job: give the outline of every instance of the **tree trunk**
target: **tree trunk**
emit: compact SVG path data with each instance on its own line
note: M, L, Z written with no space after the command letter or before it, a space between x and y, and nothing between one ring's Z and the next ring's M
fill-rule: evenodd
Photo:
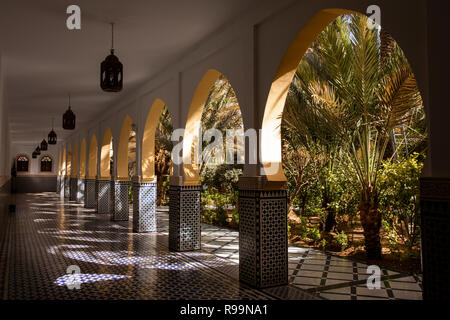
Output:
M333 230L337 223L336 220L336 213L334 209L332 208L327 208L326 210L327 214L325 222L325 232L329 233Z
M377 201L373 202L366 200L362 200L360 204L360 217L362 226L364 230L365 244L365 248L367 256L369 260L381 260L381 252L382 254L381 245L380 231L381 225L381 213L378 206Z

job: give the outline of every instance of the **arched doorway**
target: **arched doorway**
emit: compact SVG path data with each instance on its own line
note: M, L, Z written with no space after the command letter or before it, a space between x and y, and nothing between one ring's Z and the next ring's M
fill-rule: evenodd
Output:
M151 232L156 231L156 217L158 205L164 205L168 200L168 192L167 188L168 176L171 170L171 157L172 145L171 136L173 129L171 122L171 118L165 103L160 99L156 99L150 108L146 120L142 138L142 158L141 163L142 177L142 181L134 181L133 186L133 230L136 232Z
M118 221L129 221L129 203L133 200L132 196L132 189L131 182L135 173L136 161L136 128L132 120L128 115L123 122L119 140L117 158L117 177L114 182L113 199L114 205L113 220Z
M70 199L71 201L75 201L77 200L78 190L78 173L79 175L78 162L79 161L78 157L79 147L77 142L74 147L73 152L71 164L70 186Z
M97 139L95 133L91 138L89 147L88 162L88 170L85 189L85 207L92 209L96 208L97 186L96 180L97 178L97 170L98 148L98 144Z
M97 208L98 213L107 213L111 212L112 207L111 200L111 183L113 160L113 139L111 129L107 127L104 134L101 146L100 153L100 172L99 176L97 180L98 185Z
M83 138L81 144L80 152L79 169L78 180L77 197L76 199L78 203L84 203L85 201L86 185L86 166L87 146L86 139Z
M172 206L172 196L176 199L180 197L190 200L183 200L195 204L195 207L189 206L189 214L193 215L195 209L195 219L191 219L188 227L183 227L178 238L170 237L169 244L173 250L195 250L200 248L201 242L201 228L202 216L204 222L225 227L237 227L238 222L237 205L237 182L243 166L237 163L235 146L238 138L233 135L244 137L242 116L236 95L229 81L219 71L211 69L206 72L198 85L191 102L183 138L183 169L184 175L183 186L171 186L170 197ZM180 228L180 222L184 219L183 215L187 213L181 202L178 214L171 208L169 223L172 229ZM231 140L231 148L226 147Z
M392 38L380 27L371 28L365 16L343 10L325 10L317 15L296 38L283 59L271 88L264 113L261 152L267 181L288 183L290 215L297 219L298 230L291 225L291 233L304 233L306 238L315 240L323 247L338 245L345 248L349 242L343 222L335 219L343 219L349 211L357 217L369 261L380 262L383 247L388 242L387 233L398 227L407 233L417 233L411 238L416 248L420 246L417 232L419 224L418 202L419 178L426 152L426 142L427 134L423 104L414 75L402 51ZM408 199L400 204L401 193L405 194L405 190L396 189L394 183L403 183L410 187ZM309 211L319 212L317 225L313 228L313 222L304 215ZM399 212L407 207L408 221L395 225L402 218ZM405 167L409 168L407 173L400 173ZM418 155L413 155L413 150L418 151Z

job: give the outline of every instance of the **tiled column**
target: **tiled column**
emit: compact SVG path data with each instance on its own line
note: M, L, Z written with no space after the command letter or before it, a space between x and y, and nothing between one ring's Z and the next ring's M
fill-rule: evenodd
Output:
M112 187L113 185L112 194L112 202L113 206L112 219L114 221L129 221L129 195L130 181L112 181Z
M60 194L61 190L61 178L58 174L57 179L56 193L59 194Z
M77 194L76 199L77 203L84 203L85 199L85 179L78 179L77 183L78 185L77 190Z
M265 188L258 187L258 183L240 183L239 198L239 277L242 282L258 288L262 288L285 285L288 284L288 256L287 251L288 247L287 230L287 194L286 190L264 190Z
M64 177L64 198L69 198L70 194L70 177L66 177L68 176Z
M97 180L98 189L97 192L97 212L101 214L109 213L112 208L110 207L111 197L111 181L109 180Z
M145 232L156 232L156 211L157 189L156 182L133 182L133 231L138 233Z
M85 182L85 208L88 208L93 209L97 208L96 197L96 180L94 179L86 179Z
M76 178L72 178L71 176L70 181L70 195L69 197L70 201L76 201L77 197L77 195L78 189L77 191L78 185L78 179Z
M186 251L201 250L201 217L202 213L201 206L201 186L177 186L171 185L169 191L170 202L169 205L169 244L170 250L177 251Z
M422 178L420 182L421 218L422 254L423 278L423 297L427 300L450 300L450 289L448 284L450 283L450 213L450 179L428 178Z

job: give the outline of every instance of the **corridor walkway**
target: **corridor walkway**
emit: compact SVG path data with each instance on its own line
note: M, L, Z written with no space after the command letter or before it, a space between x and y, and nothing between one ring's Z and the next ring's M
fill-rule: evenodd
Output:
M202 240L203 250L199 252L178 253L168 252L168 214L164 209L158 212L158 232L151 234L136 234L131 232L131 222L113 222L107 214L100 215L76 203L64 201L54 193L16 195L16 213L9 213L5 203L0 216L0 299L7 299L228 299L312 299L316 298L337 299L421 299L421 281L415 276L384 270L382 290L369 291L365 286L365 264L338 258L312 250L293 247L289 247L290 279L292 285L257 291L238 282L238 232L203 224ZM81 274L80 278L82 283L80 289L68 290L68 266L79 266Z

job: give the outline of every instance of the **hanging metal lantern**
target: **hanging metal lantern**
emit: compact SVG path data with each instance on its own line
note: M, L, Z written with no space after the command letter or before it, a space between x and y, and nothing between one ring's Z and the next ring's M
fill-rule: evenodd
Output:
M39 146L37 146L37 148L35 150L36 155L40 155L41 154L41 150Z
M41 142L40 146L40 150L45 151L49 150L48 149L48 145L45 139Z
M57 136L53 128L54 122L53 118L52 120L52 129L50 133L48 135L48 144L52 145L56 145L57 143Z
M107 92L118 92L122 90L123 84L123 66L119 59L114 54L114 25L115 24L111 23L112 27L112 39L111 54L105 58L105 60L101 63L100 82L101 89Z
M74 113L72 112L70 104L70 94L69 96L69 103L68 110L64 113L63 118L63 129L68 130L74 130L75 128L76 117Z

